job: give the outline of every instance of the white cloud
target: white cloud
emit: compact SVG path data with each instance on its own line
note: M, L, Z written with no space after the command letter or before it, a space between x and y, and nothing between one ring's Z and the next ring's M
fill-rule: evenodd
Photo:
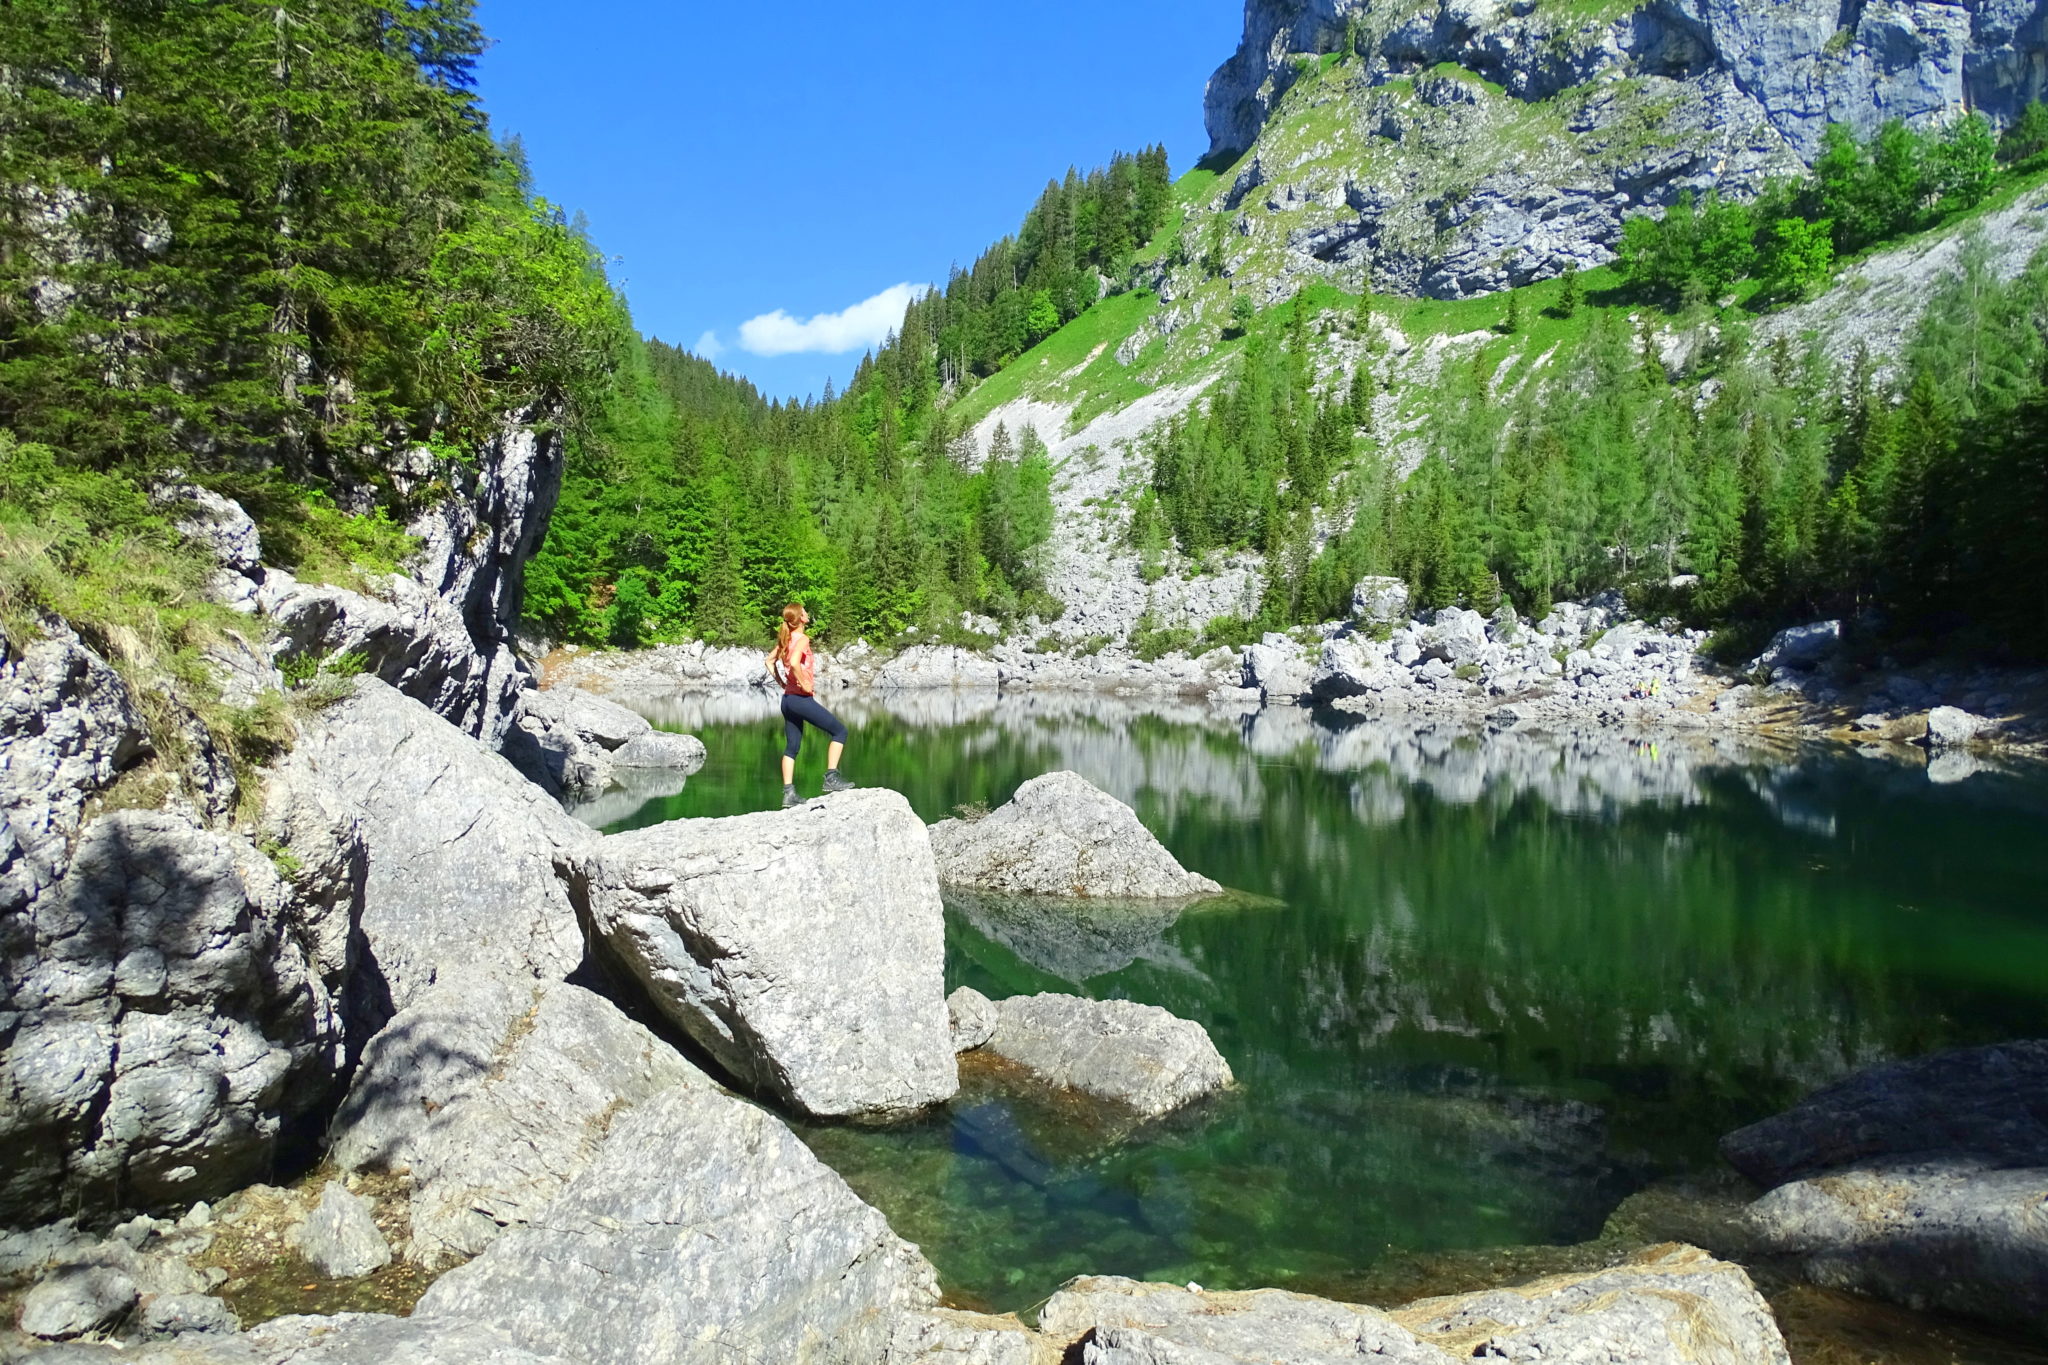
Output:
M800 321L780 309L741 323L738 342L747 352L765 357L804 353L839 354L874 348L901 325L906 305L929 291L931 286L901 283L840 312L819 315Z
M707 330L700 337L692 349L698 357L714 362L726 349L713 330Z

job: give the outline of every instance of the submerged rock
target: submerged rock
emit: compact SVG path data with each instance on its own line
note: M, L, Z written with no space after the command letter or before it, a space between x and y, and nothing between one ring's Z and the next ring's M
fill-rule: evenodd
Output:
M1231 1070L1201 1026L1158 1007L1117 1000L1095 1001L1067 995L1044 994L1007 999L995 1005L995 1029L985 1045L988 1050L1033 1072L1050 1085L1068 1088L1123 1105L1145 1118L1165 1114L1234 1083Z
M595 929L656 1003L742 1084L807 1115L875 1119L902 1118L948 1098L958 1089L943 986L943 914L928 838L902 795L876 788L839 795L788 810L717 819L677 821L604 839L589 893Z
M604 999L576 985L480 975L447 980L427 992L372 1040L334 1124L333 1159L345 1171L379 1170L406 1173L412 1185L408 1260L431 1269L476 1255L505 1229L531 1222L591 1160L608 1132L631 1108L673 1087L711 1089L711 1082L670 1047Z
M1191 898L1221 893L1219 884L1184 869L1154 838L1131 809L1072 772L1055 772L1024 782L1010 802L979 820L948 819L931 827L931 844L943 882L1003 892L1076 897Z
M1793 1258L1807 1279L1824 1287L1849 1289L1922 1309L1940 1309L2010 1326L2048 1328L2048 1107L2048 1041L2025 1041L1955 1051L1868 1069L1817 1092L1786 1112L1726 1136L1721 1152L1743 1174L1772 1190L1749 1207L1748 1223L1764 1249Z
M725 1365L750 1358L802 1365L868 1365L887 1358L897 1312L935 1306L938 1286L933 1268L774 1117L734 1097L695 1089L671 1089L635 1110L550 1208L545 1224L511 1228L478 1259L441 1277L421 1301L412 1321L428 1328L474 1322L504 1331L525 1349L598 1365Z

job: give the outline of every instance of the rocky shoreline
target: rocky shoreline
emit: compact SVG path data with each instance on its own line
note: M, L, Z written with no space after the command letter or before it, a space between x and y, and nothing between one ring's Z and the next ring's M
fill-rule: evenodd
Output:
M819 676L825 693L880 698L923 693L1064 692L1200 702L1217 711L1250 712L1269 706L1325 707L1360 716L1413 716L1473 721L1497 727L1574 727L1760 734L1845 743L1879 753L1924 752L1943 780L1967 778L1983 756L2048 755L2048 670L1861 659L1845 640L1840 622L1821 622L1780 632L1762 653L1737 668L1710 659L1707 633L1633 617L1618 594L1557 606L1540 622L1455 608L1410 615L1404 583L1368 578L1356 590L1351 619L1267 636L1249 647L1143 657L1117 642L1093 650L1045 649L1020 636L986 636L984 646L909 643L891 652L859 642L820 654ZM668 694L773 692L757 652L693 642L625 652L565 648L548 651L536 664L545 681L645 703Z

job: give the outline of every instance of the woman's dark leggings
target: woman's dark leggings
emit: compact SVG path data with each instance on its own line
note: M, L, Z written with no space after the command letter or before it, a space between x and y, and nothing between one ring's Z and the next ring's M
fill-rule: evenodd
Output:
M785 755L793 759L798 756L806 723L826 734L832 741L845 744L848 734L846 726L813 697L785 693L782 699L781 709L786 735Z

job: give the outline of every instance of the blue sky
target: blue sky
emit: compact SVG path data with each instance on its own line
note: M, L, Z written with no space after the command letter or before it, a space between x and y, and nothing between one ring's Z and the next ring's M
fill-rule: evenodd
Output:
M573 6L535 0L481 0L479 14L495 43L480 65L480 92L499 132L523 137L540 192L569 211L583 211L630 299L640 331L685 347L716 337L719 361L778 397L808 394L849 375L861 352L759 354L793 346L848 346L899 305L902 295L870 303L896 286L934 283L1015 227L1048 178L1163 140L1177 175L1207 150L1200 104L1206 76L1234 50L1242 24L1241 0L1047 0L1032 5L783 3L777 5L619 0Z

